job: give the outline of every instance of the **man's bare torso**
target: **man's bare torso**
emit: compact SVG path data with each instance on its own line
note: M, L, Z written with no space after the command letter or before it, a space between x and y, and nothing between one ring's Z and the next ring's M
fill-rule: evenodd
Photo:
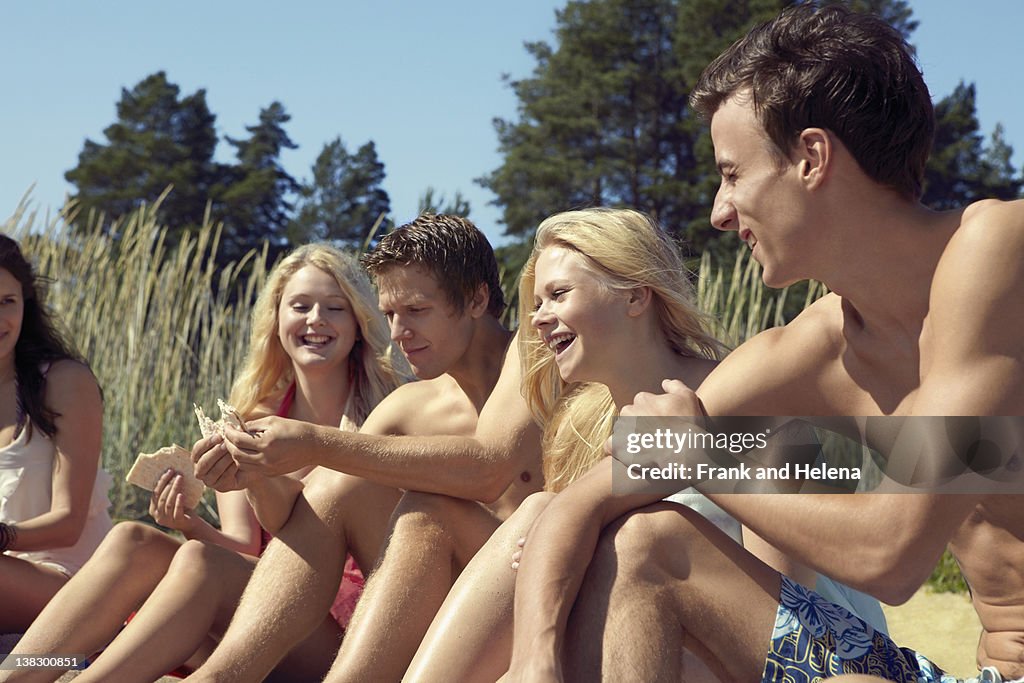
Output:
M979 662L996 666L1007 676L1024 677L1024 495L992 495L982 499L957 530L948 544L971 588L973 602L983 626L979 649ZM821 301L818 335L826 329L832 355L822 366L822 386L826 387L824 399L831 414L860 416L912 414L919 388L926 379L938 332L923 321L917 345L892 345L857 336L838 297L831 296L829 301ZM877 439L869 446L887 453L892 443L879 443ZM1024 415L1024 405L1016 405L1014 415Z

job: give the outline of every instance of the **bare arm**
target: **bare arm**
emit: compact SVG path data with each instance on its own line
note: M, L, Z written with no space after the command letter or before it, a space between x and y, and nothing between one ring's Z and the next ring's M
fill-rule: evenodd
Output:
M260 526L253 511L244 494L237 492L222 493L217 491L216 495L220 525L220 530L204 523L201 531L195 531L187 537L215 543L240 553L255 557L259 555L261 540Z
M260 526L275 535L291 516L295 501L304 488L300 480L285 475L269 477L257 475L246 478L247 485L244 492L247 503L253 512Z
M255 438L235 430L229 431L227 446L242 471L287 471L305 465L316 464L393 487L437 493L491 503L499 497L526 463L539 459L540 434L520 392L520 373L517 343L513 340L506 355L501 374L493 391L483 407L473 436L379 436L386 433L407 432L392 426L402 423L404 413L421 409L422 396L413 387L396 389L371 415L359 434L274 417L247 423L252 430L262 432Z
M1024 272L1018 258L1024 246L1024 202L977 205L964 214L964 224L950 242L933 278L928 325L932 331L932 348L913 407L914 416L975 415L1021 415L1024 404L1024 307L1019 306L1024 290ZM925 580L953 533L974 508L978 498L967 495L872 495L862 496L796 496L791 503L778 497L711 497L734 516L777 547L838 580L892 602L903 602ZM734 363L731 377L712 375L699 391L711 414L734 412L729 393L745 374L752 377L753 366ZM920 453L920 458L939 468L956 453L946 452L949 443L940 441ZM795 364L779 347L782 367ZM884 550L878 542L878 529L887 530ZM721 366L744 359L739 350ZM911 438L909 446L920 445L923 440ZM852 552L859 559L855 564L847 561Z
M100 458L103 408L98 386L91 372L84 366L73 361L65 360L54 363L47 374L45 403L59 415L55 421L57 432L53 439L55 450L52 485L51 509L44 514L18 523L18 536L13 549L27 551L72 546L78 541L86 521ZM35 426L32 439L45 438Z

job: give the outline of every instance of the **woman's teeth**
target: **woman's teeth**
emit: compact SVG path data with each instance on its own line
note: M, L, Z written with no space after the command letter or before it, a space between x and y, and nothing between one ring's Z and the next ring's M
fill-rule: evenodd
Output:
M576 337L576 335L569 333L556 334L548 340L549 349L557 354L563 351L573 342Z
M302 337L303 343L309 345L319 345L324 344L330 341L330 337L322 335L306 335Z

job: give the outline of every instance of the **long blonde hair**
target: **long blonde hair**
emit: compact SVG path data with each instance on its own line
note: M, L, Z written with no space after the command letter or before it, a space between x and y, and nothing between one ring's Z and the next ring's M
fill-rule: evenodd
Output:
M582 254L610 289L622 291L645 286L652 291L653 306L666 343L682 357L718 358L723 346L706 331L706 317L697 310L693 288L677 246L655 221L641 212L625 209L594 208L559 213L544 220L537 230L534 248L521 274L519 298L521 327L519 337L522 372L522 391L533 416L543 429L545 490L559 491L584 473L602 457L603 444L610 435L617 410L607 386L597 383L566 384L560 377L552 353L529 322L533 309L536 260L545 247L559 246Z
M347 417L358 426L381 400L409 376L403 356L394 349L387 324L377 305L377 298L368 278L354 258L328 244L316 243L298 247L273 269L253 308L250 343L243 369L233 384L230 401L244 417L250 415L261 403L281 395L294 380L294 373L290 359L285 352L278 336L278 312L284 288L291 277L305 266L313 266L333 277L349 301L359 329L358 339L349 356L352 380Z

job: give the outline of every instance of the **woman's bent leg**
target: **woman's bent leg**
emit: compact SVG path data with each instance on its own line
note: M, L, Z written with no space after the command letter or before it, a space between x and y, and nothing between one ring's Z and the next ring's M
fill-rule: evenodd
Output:
M89 668L78 679L82 683L93 681L151 681L182 664L203 644L210 632L219 633L226 629L254 565L253 561L220 546L196 541L187 541L176 553L166 575L132 621Z
M108 643L117 633L128 614L142 603L160 581L180 545L177 541L155 529L141 523L125 522L113 528L90 559L76 575L65 583L41 612L15 648L16 654L67 654L90 655ZM0 672L0 681L52 681L60 672Z
M518 540L526 535L535 520L555 494L537 493L527 498L511 517L501 525L469 563L452 588L422 642L405 676L406 681L456 680L461 681L494 681L507 670L511 654L515 573L511 566L511 557L516 550Z

